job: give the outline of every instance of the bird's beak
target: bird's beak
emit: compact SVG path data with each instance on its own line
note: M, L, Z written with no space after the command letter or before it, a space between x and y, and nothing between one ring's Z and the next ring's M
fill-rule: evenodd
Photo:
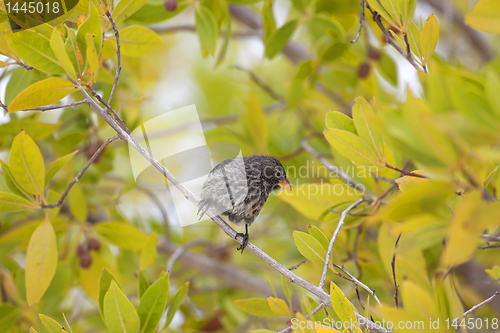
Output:
M290 182L287 180L281 180L280 182L279 180L279 185L283 188L287 190L291 191L292 189Z

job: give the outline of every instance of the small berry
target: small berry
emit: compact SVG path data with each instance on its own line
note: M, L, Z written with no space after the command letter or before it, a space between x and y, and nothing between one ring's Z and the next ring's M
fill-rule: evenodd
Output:
M174 12L177 8L177 0L165 0L164 3L164 7L166 11L170 12Z
M97 239L92 237L88 239L88 244L89 250L99 251L100 247L100 241Z
M368 57L373 60L377 61L380 60L381 56L381 55L380 51L375 48L370 47L368 50Z
M76 252L79 257L85 253L86 253L86 250L84 244L79 244L76 250Z
M364 79L369 76L370 70L371 68L369 63L365 62L361 62L358 67L357 74L359 78Z
M81 255L80 256L79 263L80 267L85 269L90 267L92 263L92 258L89 253L85 253Z

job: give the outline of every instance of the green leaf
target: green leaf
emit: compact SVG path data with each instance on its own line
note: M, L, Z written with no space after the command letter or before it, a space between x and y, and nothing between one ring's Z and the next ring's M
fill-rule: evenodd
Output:
M407 32L412 22L416 8L417 0L367 0L369 5L373 10L377 12L386 20L392 25L396 27L403 32Z
M56 272L58 260L58 254L56 236L52 225L50 221L47 217L37 228L32 235L29 242L26 259L26 284L27 302L29 306L36 304L40 301L45 292L49 286Z
M112 282L115 281L118 287L121 289L116 279L108 269L107 267L103 267L99 280L99 309L102 317L104 320L104 299L110 287Z
M262 10L262 20L264 35L264 41L266 41L269 36L276 30L276 24L273 11L273 1L271 0L266 0L264 3Z
M350 132L354 134L357 134L355 125L354 124L353 119L342 113L335 111L331 111L326 113L326 125L327 129L338 129Z
M30 30L23 31L4 35L10 46L17 56L21 58L26 63L43 72L54 74L64 74L65 72L51 48L49 39L40 34Z
M315 262L324 263L326 255L326 251L318 240L312 236L306 233L295 230L293 233L293 236L295 244L299 252L306 258Z
M272 297L268 297L267 300L272 312L277 316L288 316L290 315L290 311L286 302L282 299Z
M266 120L261 106L257 95L252 93L249 98L246 109L245 116L246 123L251 137L256 144L259 148L259 152L267 154L268 150L267 146L268 140L268 130Z
M498 19L500 16L500 3L496 0L481 0L476 3L472 9L465 17L465 23L476 29L487 32L493 33L500 34L500 22Z
M8 112L14 112L22 110L31 109L55 103L64 97L80 89L70 82L62 78L56 77L46 79L36 82L21 92L11 103L8 107Z
M375 151L378 160L382 160L381 153L379 152L379 148L381 144L380 136L374 132L370 125L374 118L374 113L369 103L362 97L358 97L355 99L355 103L352 109L353 120L358 136L371 146L371 148Z
M134 57L142 56L144 54L152 50L153 48L162 43L162 41L156 33L146 27L138 25L133 25L127 27L120 31L120 37L121 53L124 55ZM116 40L113 39L112 41L116 48Z
M44 187L44 164L42 155L39 149L33 140L22 130L15 138L12 144L11 152L9 161L11 172L15 180L21 185L23 189L42 198L44 197L43 193Z
M323 232L322 230L315 226L310 224L307 225L307 226L309 234L316 238L325 250L326 251L328 251L327 250L329 246L329 240ZM326 256L326 252L325 253Z
M5 192L0 192L0 212L4 213L11 212L15 212L20 211L31 208L31 209L40 208L35 204L27 200L24 198L14 194Z
M154 233L150 235L144 247L142 248L140 256L140 261L139 270L143 270L150 266L154 261L157 255L156 246L158 239L158 235L155 231Z
M63 332L62 330L62 326L53 319L45 315L41 314L39 314L39 317L42 323L49 333L59 333Z
M336 129L329 129L323 132L327 140L340 154L354 163L366 165L375 165L384 166L385 164L379 161L376 154L365 141L358 136L350 132Z
M105 323L109 333L138 333L140 327L139 318L135 309L125 295L117 285L115 281L112 281L109 289L104 298L104 313Z
M306 60L308 61L305 61L300 65L296 75L295 78L295 80L300 81L304 81L307 77L313 73L314 69L313 64L311 60Z
M206 51L213 56L215 56L217 45L217 40L219 33L217 21L212 11L208 8L204 6L199 6L195 13L195 18L196 30L200 40L201 44Z
M62 67L69 76L75 80L77 79L76 73L73 65L67 53L60 31L57 29L53 29L51 35L50 40L50 44L51 48Z
M397 69L396 65L393 59L384 52L381 52L381 56L380 60L376 63L378 69L383 78L387 80L388 82L394 86L397 86L398 82L398 78Z
M169 305L168 310L165 326L166 327L168 327L174 316L177 311L187 295L189 287L189 282L185 282L185 284L181 287L173 298Z
M17 182L12 175L10 169L7 164L5 164L1 159L0 161L5 181L10 190L15 194L25 199L30 199L30 195L25 191L23 189Z
M147 279L142 272L143 271L139 271L138 276L138 286L139 298L141 298L150 286L150 285Z
M89 1L89 11L86 20L82 23L78 29L76 39L78 47L83 57L87 49L87 42L86 35L89 34L91 35L94 43L94 47L98 55L101 49L102 41L102 30L99 15L93 1Z
M333 309L342 322L349 322L356 323L357 321L354 311L351 306L349 302L343 293L334 282L331 282L330 287L330 297Z
M65 315L63 312L63 316L66 324L65 328L68 332L69 333L73 333L73 332L70 325L69 324L68 320L67 320Z
M271 309L267 300L260 299L256 298L249 298L251 299L246 299L234 301L235 306L241 310L250 314L260 317L273 317L275 316Z
M232 29L231 18L229 17L225 20L226 24L225 33L222 46L218 54L215 67L219 66L224 60L226 56L227 51L231 38L231 33Z
M439 26L438 21L434 14L430 14L425 24L420 37L420 41L421 47L423 54L423 60L424 64L427 64L433 54L438 42L439 36Z
M76 151L61 157L57 159L48 166L45 171L45 184L48 184L52 179L57 172L66 164L67 164L78 151L77 149Z
M68 195L70 212L78 221L82 222L86 222L88 214L87 201L82 189L80 183L76 182L71 189Z
M271 59L275 57L284 48L288 41L292 36L298 24L298 20L293 20L288 22L278 29L273 32L265 42L265 54L267 58Z
M116 24L120 22L129 17L141 8L146 4L147 0L120 0L113 11L112 15L114 20Z
M143 247L148 240L148 236L140 231L135 227L127 223L121 222L105 222L98 224L94 227L97 232L107 239L112 243L122 248L133 249L139 249Z
M167 272L150 287L149 287L141 298L137 310L141 325L141 333L153 333L159 322L166 308L169 295L169 275Z
M20 316L20 309L10 304L4 303L5 304L0 304L0 326L5 332L9 332L9 330L13 324L17 321Z

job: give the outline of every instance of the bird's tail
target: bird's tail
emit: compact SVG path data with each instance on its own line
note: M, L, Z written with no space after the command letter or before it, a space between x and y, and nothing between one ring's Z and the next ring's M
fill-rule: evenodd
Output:
M199 220L204 216L204 210L208 208L209 206L209 201L205 199L202 199L199 203L198 208L199 206L199 209L197 213L197 215L201 213Z

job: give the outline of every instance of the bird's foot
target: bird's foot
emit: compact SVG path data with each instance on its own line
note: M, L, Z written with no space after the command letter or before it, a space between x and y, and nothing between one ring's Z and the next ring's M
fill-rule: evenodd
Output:
M241 253L243 253L243 251L246 247L248 245L249 239L249 235L248 233L242 234L244 233L238 233L237 232L236 237L241 236L239 237L243 237L243 241L242 243L237 249L239 252L241 249Z
M204 210L208 208L209 204L209 201L205 199L204 199L200 201L198 206L199 208L197 215L201 213L199 220L204 216Z

